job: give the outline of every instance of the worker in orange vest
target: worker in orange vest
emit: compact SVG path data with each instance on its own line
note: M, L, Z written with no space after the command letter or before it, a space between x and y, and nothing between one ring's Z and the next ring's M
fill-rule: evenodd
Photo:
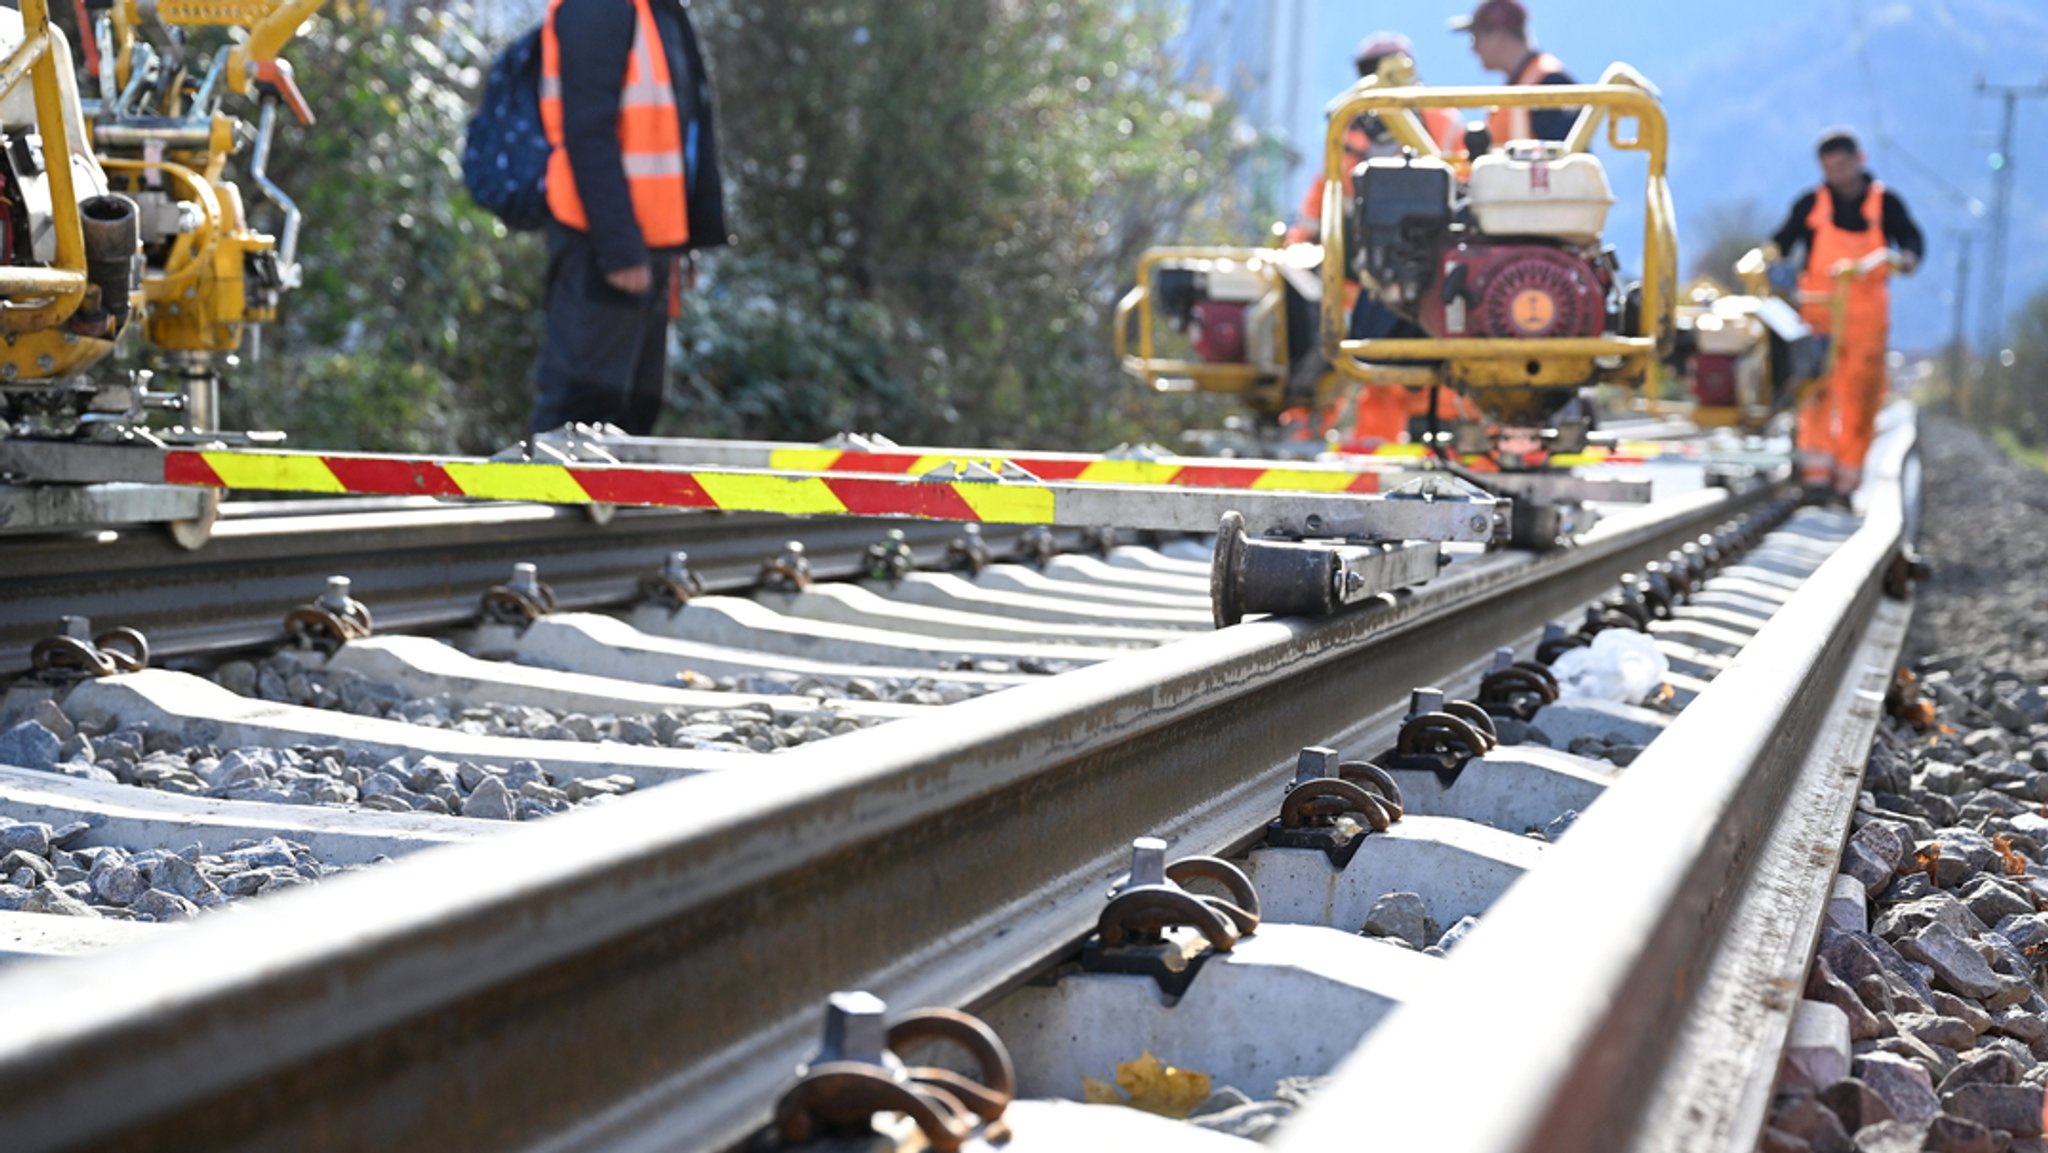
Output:
M1814 386L1799 415L1797 443L1802 480L1811 494L1846 497L1858 488L1887 384L1886 364L1889 323L1889 274L1894 264L1901 273L1912 274L1924 256L1924 237L1901 199L1869 173L1865 157L1853 133L1835 129L1824 136L1817 147L1824 182L1800 198L1763 253L1773 264L1805 249L1798 283L1802 316L1810 327L1835 341L1832 373ZM1844 270L1851 270L1843 330L1834 332L1834 299Z
M1567 85L1576 83L1559 59L1534 47L1528 31L1529 13L1520 0L1483 0L1471 14L1451 20L1451 30L1469 34L1472 50L1486 70L1502 74L1509 86ZM1488 125L1494 147L1501 147L1514 140L1563 141L1579 115L1576 108L1554 109L1499 108L1490 113Z
M549 211L545 341L537 371L538 399L529 426L537 433L571 422L606 422L639 436L651 433L666 387L668 326L678 307L684 257L727 242L709 79L687 11L680 0L550 0L542 34L541 118L552 149L545 182Z

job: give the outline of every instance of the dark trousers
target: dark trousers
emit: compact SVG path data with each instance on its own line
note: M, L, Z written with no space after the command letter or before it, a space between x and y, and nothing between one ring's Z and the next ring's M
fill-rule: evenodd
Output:
M532 432L546 431L568 423L611 423L634 435L650 435L662 405L666 382L670 289L674 260L658 254L652 258L652 286L644 296L624 293L607 284L592 246L586 234L550 221L548 228L548 259L544 345L537 371L538 398L529 424Z

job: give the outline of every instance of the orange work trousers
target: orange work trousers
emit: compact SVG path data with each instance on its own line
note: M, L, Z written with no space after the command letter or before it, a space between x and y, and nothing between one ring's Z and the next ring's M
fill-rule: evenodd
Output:
M1861 485L1864 463L1874 438L1876 418L1887 391L1888 324L1852 313L1843 333L1834 338L1839 342L1832 372L1815 384L1798 417L1797 446L1803 481L1809 488L1829 488L1846 496Z

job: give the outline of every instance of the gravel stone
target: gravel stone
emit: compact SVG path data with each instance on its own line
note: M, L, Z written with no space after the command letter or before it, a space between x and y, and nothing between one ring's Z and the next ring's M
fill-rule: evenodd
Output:
M1989 998L2000 992L2002 982L1970 944L1946 924L1937 921L1901 941L1901 952L1928 965L1934 972L1936 978L1955 993L1980 999Z
M198 907L191 901L181 896L152 887L133 901L128 908L139 917L147 917L159 922L183 919L198 915Z
M218 888L201 874L195 866L178 856L172 856L161 862L150 876L152 887L171 893L190 901L196 901L202 897L217 892Z
M1364 933L1369 936L1399 938L1418 950L1435 942L1440 934L1434 931L1421 898L1413 892L1397 892L1384 895L1373 904L1364 926Z
M93 872L91 880L94 895L100 903L125 907L130 905L148 889L148 883L140 871L125 863Z
M13 850L0 857L0 873L12 875L23 871L31 875L32 880L23 886L46 883L55 879L56 869L46 857L19 850Z
M1985 925L1994 925L2008 917L2029 915L2035 912L2032 900L2021 897L1999 881L1990 877L1980 877L1966 887L1961 895L1964 902L1975 916Z
M45 698L36 701L27 709L26 719L41 724L61 741L67 741L76 734L77 728L54 700Z
M1969 1084L1941 1097L1943 1109L1947 1114L2016 1135L2038 1135L2042 1133L2043 1090L2037 1085Z
M1856 1153L1920 1153L1927 1127L1925 1123L1911 1123L1901 1120L1879 1122L1856 1132L1853 1138Z
M36 856L47 858L51 850L53 828L48 824L37 822L20 822L0 825L0 853L20 851Z
M2024 1071L2014 1055L2003 1050L1994 1049L1985 1051L1965 1062L1943 1079L1937 1091L1939 1095L1945 1096L1971 1084L1989 1084L2010 1085L2018 1083Z
M54 885L44 885L29 892L19 905L19 911L86 918L98 918L101 914L90 905L66 892L62 887Z
M1894 1026L1899 1032L1916 1038L1932 1046L1941 1046L1959 1052L1974 1048L1976 1035L1967 1022L1951 1017L1916 1014L1901 1014L1894 1018Z
M1937 990L1934 999L1935 1008L1939 1014L1945 1017L1963 1020L1971 1029L1974 1034L1980 1035L1989 1030L1991 1019L1990 1014L1975 1002Z
M503 781L495 776L483 778L462 805L462 815L473 818L504 821L517 819L518 811L512 794Z
M1838 1115L1814 1094L1802 1093L1786 1102L1772 1118L1772 1126L1798 1144L1789 1147L1821 1153L1853 1153L1849 1132Z
M1929 1126L1921 1148L1928 1153L2003 1153L2009 1147L2004 1136L1974 1122L1957 1117L1943 1116L1935 1119Z
M27 720L0 732L0 764L41 771L53 771L59 761L64 741L37 720Z
M1884 1026L1874 1011L1862 1001L1852 988L1833 974L1824 958L1817 958L1809 976L1806 994L1807 998L1830 1004L1843 1011L1849 1022L1849 1034L1852 1041L1874 1040L1884 1035Z
M1849 1078L1830 1084L1818 1094L1818 1100L1839 1119L1845 1132L1854 1132L1867 1126L1895 1119L1895 1115L1883 1098L1862 1081Z
M1941 1100L1936 1096L1928 1071L1914 1061L1886 1052L1873 1052L1855 1058L1852 1067L1853 1076L1871 1088L1884 1102L1895 1118L1908 1123L1924 1123L1942 1112Z

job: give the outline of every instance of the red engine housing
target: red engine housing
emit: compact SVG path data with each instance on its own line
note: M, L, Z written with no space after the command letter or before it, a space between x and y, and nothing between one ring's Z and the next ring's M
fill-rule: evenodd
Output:
M1692 391L1697 402L1702 405L1728 407L1738 404L1738 389L1737 358L1731 355L1695 354L1691 359L1693 374Z
M1196 301L1191 310L1194 330L1193 341L1197 356L1205 363L1228 364L1246 363L1248 359L1245 320L1247 304L1241 301L1205 300Z
M1610 279L1604 267L1567 249L1535 244L1467 241L1449 247L1442 253L1438 273L1421 300L1419 322L1431 335L1443 338L1473 337L1530 339L1599 336L1606 324Z

